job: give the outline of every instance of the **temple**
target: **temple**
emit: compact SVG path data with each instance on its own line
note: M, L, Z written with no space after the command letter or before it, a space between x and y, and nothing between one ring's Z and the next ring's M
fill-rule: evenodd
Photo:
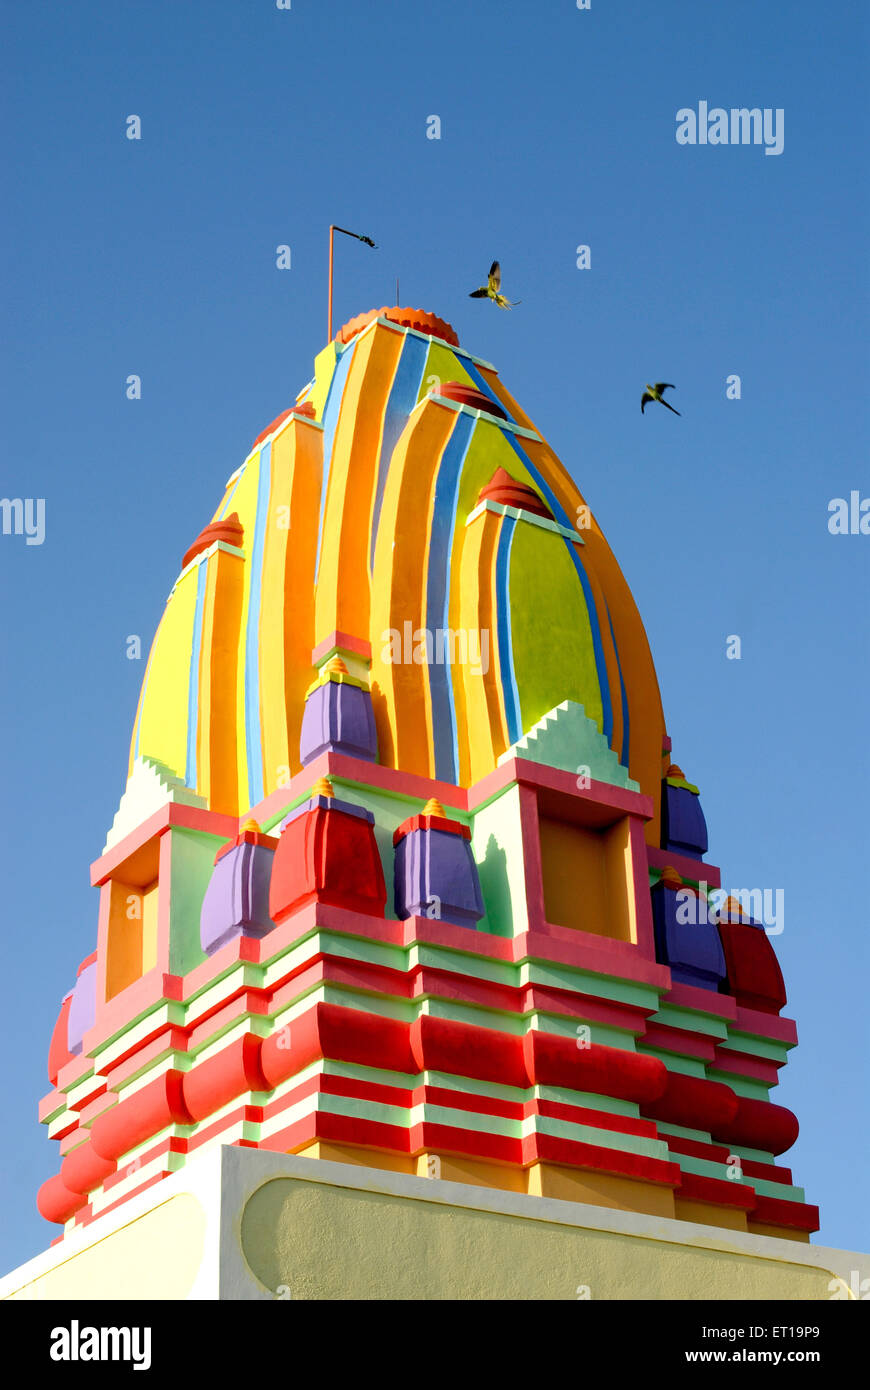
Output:
M819 1221L781 1158L798 1136L796 1117L770 1097L796 1036L770 935L733 900L725 913L689 911L720 886L697 788L678 765L643 624L617 561L570 474L489 364L464 350L448 323L424 311L384 308L354 318L316 358L313 379L257 439L182 561L149 655L133 727L125 791L90 875L99 899L95 934L57 1017L39 1116L59 1148L58 1172L40 1188L38 1207L64 1245L123 1227L124 1213L153 1211L211 1149L303 1176L325 1171L336 1194L365 1179L408 1205L435 1191L533 1218L558 1206L561 1220L663 1221L668 1231L719 1231L729 1251L799 1250Z

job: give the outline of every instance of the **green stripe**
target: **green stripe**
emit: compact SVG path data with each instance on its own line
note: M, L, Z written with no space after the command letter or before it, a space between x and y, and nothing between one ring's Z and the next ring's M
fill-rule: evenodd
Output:
M783 1064L788 1061L788 1048L779 1042L761 1038L753 1035L744 1034L731 1031L728 1036L727 1043L728 1048L739 1053Z
M539 1011L529 1014L527 1026L560 1036L576 1039L578 1025L585 1024L590 1029L591 1041L597 1045L603 1045L634 1053L635 1049L635 1035L625 1030L609 1027L587 1019Z
M659 1004L660 992L655 988L632 982L623 981L611 976L593 975L588 972L537 960L528 956L523 958L521 964L528 964L528 982L554 988L560 988L606 1000L620 1002L647 1009L656 1009Z
M729 1086L738 1095L753 1099L769 1102L769 1085L752 1079L714 1069L708 1073L710 1079L720 1081Z
M692 1077L706 1078L707 1072L705 1064L696 1058L689 1057L679 1054L673 1054L662 1048L649 1045L641 1037L638 1041L638 1052L662 1061L667 1067L671 1071Z
M711 1015L676 1007L664 1002L649 1021L718 1038L723 1040L728 1037L728 1028L726 1022L720 1018Z
M525 1132L539 1132L563 1139L621 1151L667 1162L669 1158L668 1146L661 1141L571 1122L547 1116L534 1115L526 1123Z

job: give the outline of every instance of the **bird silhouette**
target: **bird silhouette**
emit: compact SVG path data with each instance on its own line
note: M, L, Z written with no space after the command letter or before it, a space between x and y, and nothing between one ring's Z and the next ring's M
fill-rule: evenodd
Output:
M470 293L469 297L478 298L489 298L499 307L503 309L510 309L522 301L511 302L504 294L500 293L501 277L500 265L498 261L494 261L489 272L487 285L479 288Z
M679 416L681 413L664 400L662 392L667 389L674 389L673 384L667 383L657 383L653 385L647 384L641 399L641 411L644 412L647 401L657 401L670 410Z

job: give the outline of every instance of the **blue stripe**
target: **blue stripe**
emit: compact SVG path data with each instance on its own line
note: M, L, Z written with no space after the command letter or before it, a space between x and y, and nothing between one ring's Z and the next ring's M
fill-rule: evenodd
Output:
M262 574L266 526L271 490L271 441L262 447L259 462L258 488L256 516L250 566L250 588L248 605L246 640L245 687L245 713L248 772L248 792L251 806L255 805L264 797L260 726L259 695L259 627Z
M189 674L187 742L187 756L185 778L186 785L194 789L197 784L197 740L199 675L204 603L208 562L202 559L198 565L196 597Z
M406 334L385 410L373 512L369 564L372 571L381 508L392 454L411 412L415 407L421 386L429 349L429 341Z
M605 657L594 597L582 562L573 542L563 536L564 543L580 580L585 599L592 636L598 681L602 699L603 717L603 732L609 743L613 732L613 719L611 697ZM528 470L551 510L556 520L569 529L575 529L573 524L547 482L510 431L504 429L503 435L509 442L522 463Z
M496 561L496 582L498 625L498 646L508 732L508 744L512 746L522 735L521 712L512 654L509 584L510 574L510 555L516 524L516 518L505 516L502 521Z
M605 604L620 682L622 715L623 719L623 736L620 757L620 761L625 768L629 768L630 742L630 734L629 711L626 688L621 668L618 649L613 628L612 619L605 600Z
M329 388L322 418L324 427L323 446L323 466L315 573L315 584L319 573L323 528L323 522L334 441L342 403L344 389L358 340L354 341L342 354L335 367Z
M461 474L476 420L464 411L458 414L449 440L443 453L436 482L428 560L426 615L426 626L434 635L438 628L449 629L450 567ZM436 779L457 782L459 774L458 744L453 695L452 671L448 660L438 665L429 658L429 673Z
M468 374L472 379L477 389L489 398L498 407L498 412L506 414L509 420L513 419L506 405L501 402L489 384L470 360L463 359L462 364Z
M243 465L231 488L224 505L219 515L218 519L223 520L227 517L232 500L246 471L246 466Z

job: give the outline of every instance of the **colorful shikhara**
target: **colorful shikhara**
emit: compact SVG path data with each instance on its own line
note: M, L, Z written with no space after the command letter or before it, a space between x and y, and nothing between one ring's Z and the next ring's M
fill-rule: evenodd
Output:
M705 891L719 887L697 791L673 762L645 632L624 577L571 477L488 364L462 351L449 324L423 311L383 309L355 318L316 359L314 380L259 438L184 560L150 652L135 722L126 790L91 881L101 890L97 945L62 1004L49 1051L50 1091L39 1115L61 1147L61 1171L39 1191L40 1212L70 1231L180 1168L204 1146L221 1143L288 1151L806 1240L819 1215L775 1160L797 1137L795 1116L767 1098L796 1036L769 935L735 908L722 923L703 910Z

